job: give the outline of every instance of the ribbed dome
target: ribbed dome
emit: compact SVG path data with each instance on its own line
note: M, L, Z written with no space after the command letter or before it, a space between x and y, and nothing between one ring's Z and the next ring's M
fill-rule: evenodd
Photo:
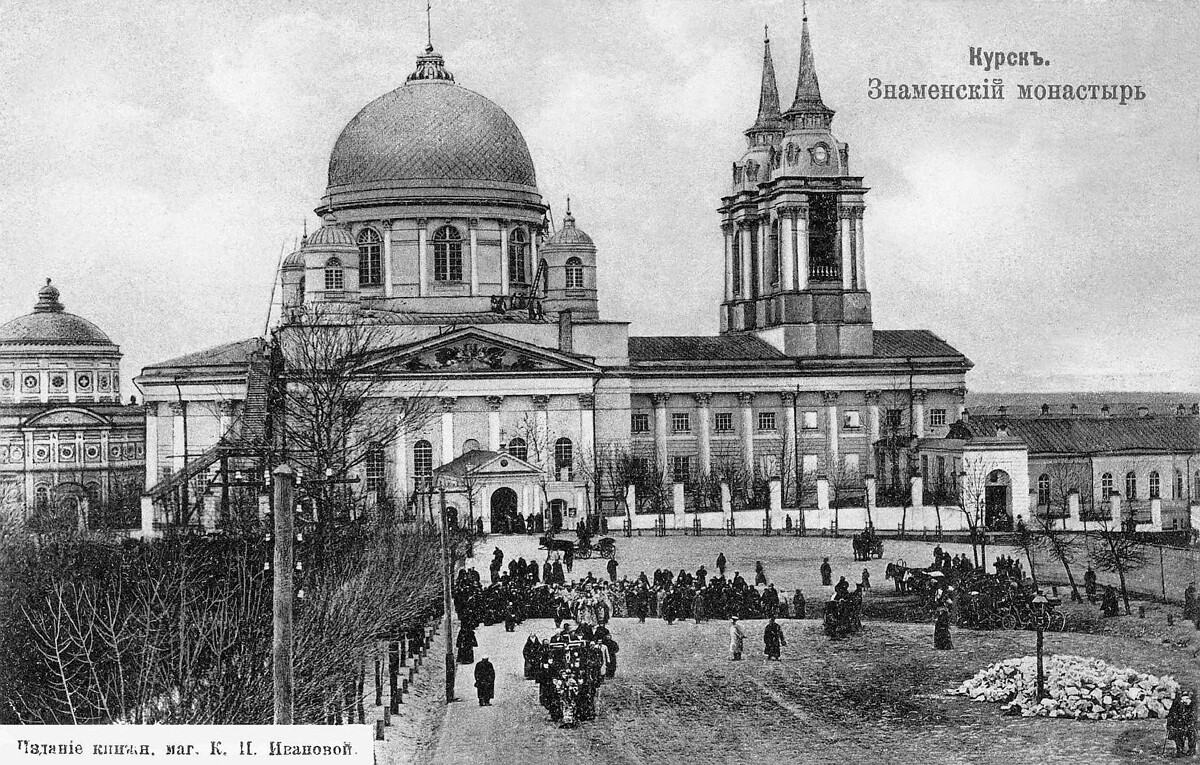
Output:
M319 247L346 246L357 249L357 245L349 231L345 226L327 223L306 239L305 247Z
M593 241L587 233L576 227L574 216L568 211L564 218L562 227L545 241L543 248L556 246L579 245L594 247Z
M520 191L536 193L536 173L526 142L512 119L498 106L480 94L457 86L447 79L416 79L368 104L344 129L334 145L329 165L327 195L336 195L366 188L406 189L445 186L521 187Z
M91 322L76 315L65 312L63 304L58 300L60 292L52 286L48 278L46 285L39 290L39 299L33 313L16 318L0 326L0 345L114 345L107 335Z

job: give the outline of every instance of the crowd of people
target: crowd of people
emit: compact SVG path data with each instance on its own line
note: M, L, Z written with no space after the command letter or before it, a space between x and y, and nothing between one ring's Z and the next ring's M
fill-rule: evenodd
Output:
M531 633L523 648L524 677L537 683L539 687L539 703L548 710L551 720L568 728L581 721L593 719L596 714L596 700L601 683L616 675L619 645L606 626L582 622L575 626L568 620L558 624L554 634L544 642Z

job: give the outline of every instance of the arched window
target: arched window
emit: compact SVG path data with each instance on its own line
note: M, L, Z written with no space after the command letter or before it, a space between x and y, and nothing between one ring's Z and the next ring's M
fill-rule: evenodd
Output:
M1050 492L1051 488L1050 478L1048 474L1041 474L1037 480L1038 502L1038 506L1049 506L1051 496Z
M1149 499L1156 499L1161 498L1161 485L1159 473L1156 471L1151 471L1149 475Z
M432 445L426 440L420 440L414 444L413 450L414 470L418 487L426 486L431 482L433 467Z
M365 480L365 487L368 492L380 493L384 491L386 471L385 462L385 454L382 448L374 447L367 453L364 466Z
M433 238L434 254L434 281L462 281L463 275L462 250L462 242L461 235L455 227L447 225L440 228L436 231Z
M1127 500L1132 501L1137 499L1137 482L1136 473L1133 471L1129 471L1125 477L1125 492Z
M325 291L332 291L342 290L345 288L344 273L340 259L336 258L330 258L325 265L324 273Z
M360 286L377 286L382 285L382 241L380 236L373 228L364 228L359 234L357 238L359 253L359 276Z
M1179 500L1184 498L1184 481L1182 471L1177 469L1174 471L1173 494L1172 499Z
M581 259L575 257L567 259L565 268L567 289L580 289L584 288L584 271Z
M528 279L527 267L529 251L528 238L523 228L514 228L509 235L508 264L510 282L525 284Z
M556 469L570 469L573 463L573 442L568 438L563 437L558 439L555 444L555 463Z
M1114 488L1113 475L1107 472L1101 476L1101 496L1106 502L1113 492Z
M526 441L519 437L509 440L506 451L516 459L527 460L528 456L528 449Z
M49 487L45 486L38 486L35 490L35 510L40 513L45 513L49 511L50 505Z
M466 454L480 449L480 445L477 439L468 439L463 443L462 450L462 454Z

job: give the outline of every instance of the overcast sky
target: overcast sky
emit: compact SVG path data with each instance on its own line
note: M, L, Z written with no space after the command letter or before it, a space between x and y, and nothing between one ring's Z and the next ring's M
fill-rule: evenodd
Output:
M930 328L976 362L968 381L973 390L1200 390L1200 314L1197 310L1200 168L1197 148L1200 12L1194 2L843 2L812 0L809 24L825 103L837 111L833 133L850 144L852 171L867 183L866 252L877 328ZM126 379L147 363L262 332L279 251L295 242L325 187L328 153L342 127L369 101L403 83L425 41L424 0L305 2L6 2L0 52L0 273L0 320L28 312L46 275L55 278L68 309L95 321L123 347ZM529 142L543 196L560 216L565 196L598 245L602 315L632 322L633 334L715 334L723 282L718 207L757 105L763 23L769 23L785 109L794 89L801 26L799 0L597 2L437 0L433 14L434 41L460 85L490 96L513 117ZM873 101L867 97L868 77L894 82L977 83L996 74L968 64L968 47L1039 51L1051 66L999 71L1006 84L1004 101ZM1139 83L1149 96L1136 104L1018 101L1016 83Z

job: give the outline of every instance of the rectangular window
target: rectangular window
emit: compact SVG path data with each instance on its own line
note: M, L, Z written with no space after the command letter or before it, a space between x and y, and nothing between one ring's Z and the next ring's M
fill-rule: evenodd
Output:
M844 413L844 428L853 429L861 428L861 421L860 412L856 410L849 410Z
M365 487L368 492L383 492L385 485L385 458L383 450L377 449L368 453L365 465Z
M816 455L807 454L802 456L801 464L801 468L804 475L811 477L817 472L818 466L818 456Z
M776 430L776 413L772 411L764 411L758 413L758 430L772 432Z
M946 460L944 456L937 456L937 470L938 478L937 483L939 489L944 490L946 483Z
M648 433L650 429L649 422L649 415L645 413L633 413L631 416L631 433Z
M942 427L946 425L946 409L936 408L938 409L931 409L929 413L929 425L932 427Z
M860 455L856 454L844 454L843 469L844 476L855 476L858 474L860 467Z
M344 273L339 263L335 265L327 265L324 271L324 276L325 290L330 291L336 291L345 289L344 278Z
M672 478L674 483L689 483L691 479L691 456L672 456Z
M714 427L715 431L723 433L732 432L733 426L732 413L728 412L718 412L715 416L715 422Z
M886 418L885 422L887 427L892 430L898 430L902 427L903 421L903 409L887 409Z
M815 411L804 411L802 414L802 429L807 430L816 430L818 427L818 413Z
M690 432L690 414L686 412L674 412L672 415L672 431L675 433L686 433Z

